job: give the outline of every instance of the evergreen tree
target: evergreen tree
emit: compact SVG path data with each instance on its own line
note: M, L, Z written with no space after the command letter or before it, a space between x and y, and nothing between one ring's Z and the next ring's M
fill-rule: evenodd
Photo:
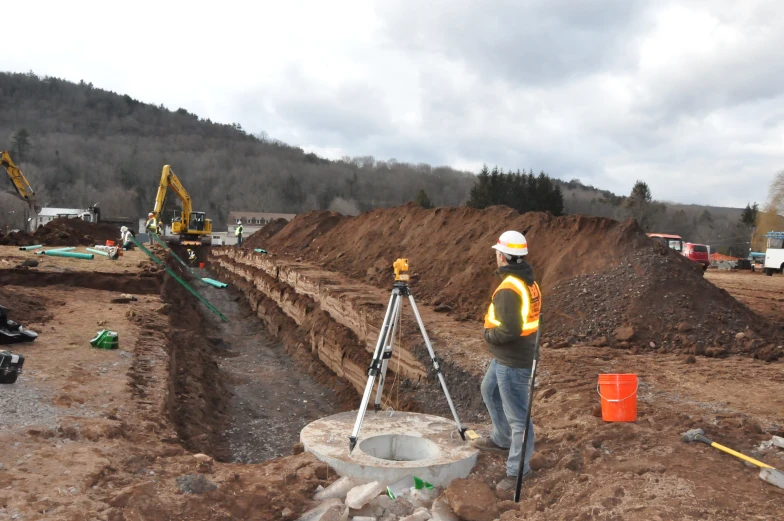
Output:
M476 208L484 208L494 205L506 205L522 213L532 211L548 211L557 216L563 214L564 209L563 194L559 186L546 174L542 172L536 177L531 170L527 174L520 171L505 173L496 166L491 172L485 164L478 176L475 184L471 191L467 205Z
M426 209L431 209L433 206L427 194L424 189L420 189L413 201L415 203L421 206Z
M30 147L31 149L30 138L30 134L24 127L15 132L11 139L12 148L15 158L19 161L26 159L26 154Z
M759 209L759 205L755 202L753 205L747 204L741 215L741 223L744 224L753 226L755 224L757 215Z
M636 220L644 230L648 231L653 221L653 215L657 209L652 206L652 195L649 186L644 181L638 180L635 184L630 195L624 202L624 206L629 212L630 216Z

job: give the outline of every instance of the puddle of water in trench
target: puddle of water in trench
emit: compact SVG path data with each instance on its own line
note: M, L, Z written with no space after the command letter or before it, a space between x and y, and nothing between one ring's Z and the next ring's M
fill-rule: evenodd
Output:
M211 336L221 338L222 342L218 347L222 354L217 360L232 396L229 402L230 425L225 435L228 440L232 462L255 463L291 454L292 446L298 442L301 429L313 420L339 412L338 401L331 389L314 381L285 351L282 346L269 337L262 322L251 309L244 296L230 286L224 289L200 285L199 292L219 309L231 322L218 325Z

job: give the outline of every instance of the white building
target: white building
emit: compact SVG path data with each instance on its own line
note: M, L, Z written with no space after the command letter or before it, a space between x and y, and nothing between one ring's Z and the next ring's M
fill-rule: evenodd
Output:
M53 220L61 217L78 218L88 222L98 222L98 218L99 212L97 208L81 209L59 208L42 208L38 215L30 220L30 231L34 232L39 226L42 226Z
M237 221L240 220L243 226L243 239L247 239L251 235L272 221L279 219L284 219L290 222L297 214L288 214L257 212L253 212L231 211L228 217L228 227L223 244L228 245L236 245L236 239L235 232L237 225Z

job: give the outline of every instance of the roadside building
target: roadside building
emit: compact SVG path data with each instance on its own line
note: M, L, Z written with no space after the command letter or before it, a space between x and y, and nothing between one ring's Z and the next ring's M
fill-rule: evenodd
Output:
M222 241L224 245L236 245L236 241L235 230L237 226L237 221L240 220L243 226L243 237L246 239L254 233L270 222L279 219L284 219L290 222L297 214L291 214L256 212L230 211L228 218L228 229L225 236ZM217 242L218 238L213 240Z

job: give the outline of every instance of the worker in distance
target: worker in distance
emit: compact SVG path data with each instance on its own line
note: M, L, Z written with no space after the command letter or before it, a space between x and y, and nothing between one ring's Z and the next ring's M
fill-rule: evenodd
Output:
M484 322L484 338L493 357L481 386L482 395L493 424L493 432L489 438L480 438L472 442L477 449L508 454L505 477L498 483L497 488L501 493L515 489L520 464L524 430L528 411L528 393L536 347L536 342L542 298L540 289L534 278L533 270L524 258L528 255L528 245L524 235L516 231L507 231L502 234L494 247L497 264L496 275L503 280L494 293ZM533 424L529 421L527 433L528 438L522 479L531 477L530 461L534 447L534 435Z

